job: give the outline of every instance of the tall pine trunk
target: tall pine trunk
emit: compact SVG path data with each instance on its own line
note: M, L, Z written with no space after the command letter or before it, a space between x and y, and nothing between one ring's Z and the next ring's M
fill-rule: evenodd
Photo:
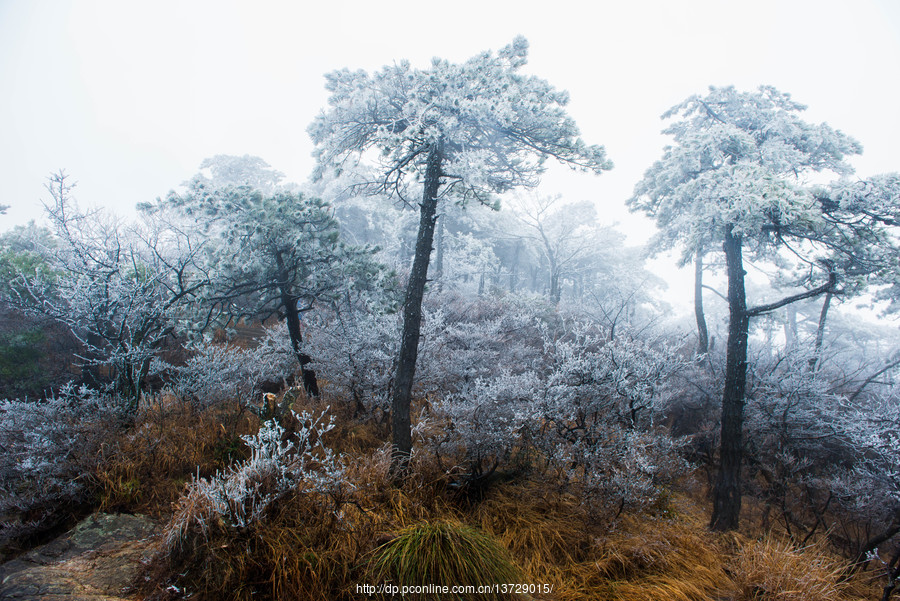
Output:
M298 299L291 293L288 276L282 255L279 251L275 256L279 277L279 290L281 302L284 307L288 331L294 353L301 367L301 373L304 389L309 396L320 396L315 372L306 366L313 361L310 356L302 351L302 336L298 306Z
M741 503L741 483L743 408L746 379L749 320L746 304L742 255L742 239L740 235L734 236L730 226L726 229L724 245L728 282L728 299L730 316L726 355L726 367L722 406L720 452L720 467L714 490L714 504L710 527L717 531L735 530L738 526Z
M393 447L391 461L391 471L395 478L403 477L407 470L412 448L410 410L411 393L415 371L422 318L422 305L435 229L437 201L437 194L440 184L442 156L442 142L431 146L428 154L424 185L423 197L420 207L420 221L413 264L409 278L403 310L403 325L400 350L396 366L396 372L392 390L391 409Z
M444 247L444 219L436 218L436 245L435 260L434 279L436 283L436 289L440 290L442 285L443 271Z
M702 292L703 274L703 255L702 251L697 251L695 258L694 305L695 315L698 331L698 355L705 355L709 352L708 334L708 330L704 312Z

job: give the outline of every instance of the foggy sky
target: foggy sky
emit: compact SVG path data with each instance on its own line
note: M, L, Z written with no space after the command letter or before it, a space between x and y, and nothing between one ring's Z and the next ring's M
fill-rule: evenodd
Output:
M571 93L570 110L588 143L603 143L617 168L599 177L552 169L540 191L596 201L605 222L619 221L632 242L644 241L653 228L624 209L624 201L646 168L662 154L661 113L691 94L704 92L709 85L734 85L743 90L770 83L810 107L806 119L825 122L861 140L865 153L852 161L861 175L900 169L896 145L900 135L900 4L888 1L720 2L531 2L466 1L438 4L415 2L248 2L0 1L0 165L0 203L12 206L0 220L0 231L39 216L45 176L63 167L78 184L74 194L82 203L107 206L126 216L137 203L162 195L194 174L203 158L217 154L256 154L300 183L312 172L311 145L305 128L326 104L323 73L342 68L371 70L404 59L425 67L434 55L460 62L483 50L500 48L522 33L531 43L528 71Z

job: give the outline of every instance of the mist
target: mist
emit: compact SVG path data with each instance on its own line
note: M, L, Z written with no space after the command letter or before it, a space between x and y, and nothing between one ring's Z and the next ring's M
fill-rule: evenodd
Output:
M900 258L900 175L892 153L900 124L894 105L900 12L888 3L763 3L571 7L464 3L431 15L413 3L393 9L341 3L311 9L279 5L69 2L52 5L0 4L1 158L8 168L0 183L0 549L0 596L27 599L33 589L130 599L343 599L443 593L494 598L720 598L892 599L900 579L898 262Z

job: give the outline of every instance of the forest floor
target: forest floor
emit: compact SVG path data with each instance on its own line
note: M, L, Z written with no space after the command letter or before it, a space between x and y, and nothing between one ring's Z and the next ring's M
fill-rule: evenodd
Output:
M554 569L567 571L566 586L543 599L581 599L600 593L600 598L629 600L650 599L741 601L752 599L791 601L832 599L859 600L870 598L862 582L839 584L829 572L837 566L819 553L798 552L786 546L737 534L724 537L706 531L701 522L704 509L685 496L673 499L672 509L678 514L662 519L626 518L603 544L604 551L588 562L566 562ZM144 598L133 587L156 550L161 521L141 515L94 513L78 523L76 527L56 539L0 566L0 599L15 601L124 601Z
M14 601L110 601L183 598L188 586L196 599L298 598L297 591L308 590L307 598L359 599L375 598L356 592L359 584L375 582L363 568L375 547L413 525L446 523L478 529L500 544L523 573L524 582L551 586L552 592L534 596L549 601L613 600L628 601L853 601L878 598L880 588L870 572L846 579L846 562L820 543L799 549L778 531L765 531L747 522L740 532L721 534L708 531L709 502L699 474L689 475L652 506L624 512L614 520L595 519L578 497L536 473L493 482L478 501L455 500L440 465L424 452L417 467L420 477L402 490L390 485L387 475L388 448L378 426L342 418L331 435L336 446L349 457L347 497L338 514L361 527L351 531L336 529L329 503L303 494L285 500L269 518L243 533L227 529L213 533L211 541L183 557L165 557L160 536L192 473L212 474L229 460L241 458L238 436L259 426L244 413L240 421L221 422L215 414L191 415L175 413L148 417L108 450L111 458L97 478L107 486L98 509L67 533L0 566L0 599ZM286 594L272 594L277 577L284 576ZM257 541L254 553L248 555L246 543ZM753 513L753 503L747 497L746 512Z

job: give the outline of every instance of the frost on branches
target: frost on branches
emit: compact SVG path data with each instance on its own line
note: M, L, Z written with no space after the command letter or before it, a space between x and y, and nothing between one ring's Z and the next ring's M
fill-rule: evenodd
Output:
M548 156L577 169L599 173L612 167L602 147L585 145L574 122L565 111L568 95L555 89L545 80L518 72L527 63L527 41L520 36L496 54L487 51L459 65L435 58L429 70L414 69L405 61L372 74L342 70L327 75L330 109L315 120L308 130L317 146L318 176L352 172L359 175L358 189L406 201L421 195L419 228L403 311L403 324L392 392L392 473L401 477L408 465L411 450L410 405L422 318L422 304L434 238L438 200L449 196L462 203L472 200L491 205L493 195L520 186L535 186Z
M458 391L433 401L435 417L446 421L446 434L432 442L440 455L463 462L463 486L478 486L501 465L523 452L535 448L566 486L577 488L584 502L601 513L648 505L661 495L662 486L683 474L687 466L680 456L679 444L654 428L654 417L672 394L665 383L685 365L672 345L659 340L652 343L621 336L613 341L580 325L569 331L537 322L534 329L541 334L542 352L526 364L508 363L458 385Z
M362 306L345 311L337 312L319 307L308 314L306 322L309 329L308 338L314 341L310 349L313 360L312 365L323 379L328 382L327 391L352 402L357 413L362 412L374 413L376 409L386 410L389 404L388 400L392 379L392 364L396 355L398 324L397 315Z
M235 401L244 406L253 406L259 399L264 384L288 380L296 370L296 358L284 323L266 329L263 339L254 348L246 349L209 343L198 347L193 355L184 365L176 367L164 366L175 374L172 383L173 392L202 409L228 401Z
M680 444L656 427L655 421L672 394L678 392L667 387L672 377L686 366L676 347L664 340L643 340L622 335L612 340L582 327L576 327L554 346L542 404L545 426L537 443L552 460L566 481L580 490L583 501L593 509L608 514L629 507L644 507L655 502L663 492L663 487L685 473L688 466L681 457Z
M548 395L548 412L553 415L570 415L583 427L587 422L602 419L619 422L626 429L647 428L654 426L654 419L665 399L661 394L670 378L685 366L684 360L677 355L677 348L664 340L647 340L623 336L610 340L596 332L577 327L564 338L556 342L552 350L553 361L547 381Z
M58 394L42 401L14 400L0 401L0 482L0 549L12 541L54 526L58 520L64 519L68 508L82 500L102 442L108 438L111 426L124 417L118 401L82 387L77 389L70 385L60 390Z
M442 140L441 175L445 194L490 202L489 194L521 186L534 186L548 156L577 168L599 172L611 168L603 147L584 144L574 121L567 113L568 93L556 89L543 79L518 72L527 62L528 42L520 36L496 54L486 51L458 65L435 57L429 69L415 69L407 60L375 72L341 70L326 75L330 109L315 119L308 131L318 147L319 175L332 171L353 171L366 159L370 177L359 186L412 199L419 190L418 174L423 174L429 149Z
M878 537L872 537L878 545L884 543L900 531L900 390L896 384L865 404L861 403L848 408L844 426L849 441L858 453L851 472L838 482L837 490L842 502L857 514L866 518L877 526ZM871 548L863 550L869 551L878 546L870 543Z
M203 163L212 167L214 180L199 175L192 180L185 194L171 192L165 200L141 206L146 214L173 215L181 222L195 224L199 238L208 240L203 266L209 277L209 285L204 292L199 330L215 323L231 325L243 318L264 321L274 315L285 321L289 337L302 373L304 387L311 396L319 395L315 372L305 367L312 360L303 349L301 315L317 302L334 302L352 289L366 289L376 284L381 267L370 259L375 249L348 246L341 239L338 225L327 202L278 185L281 175L268 169L264 161L255 157L229 157L221 155Z
M136 409L152 361L186 318L185 307L194 301L206 284L205 272L198 268L197 257L204 244L186 236L184 231L152 216L138 224L127 228L110 216L99 212L81 210L70 197L71 186L62 173L52 176L48 186L53 202L45 207L55 235L55 245L45 250L50 266L49 273L20 274L18 299L23 309L51 317L67 327L81 344L80 360L89 368L105 367L112 370L114 389L132 411Z
M542 349L539 324L552 309L539 298L509 296L502 300L485 298L470 299L450 290L430 295L425 302L417 373L416 396L442 396L465 387L476 379L511 370L520 372L535 365ZM339 312L318 308L309 314L307 322L315 368L328 383L328 390L352 400L358 411L387 411L390 406L389 396L394 362L398 348L400 325L398 315L367 305L343 309Z
M291 411L295 427L287 429L275 420L264 421L257 434L242 437L250 449L250 458L209 478L198 478L191 483L167 529L165 544L170 554L185 544L199 544L209 540L211 531L221 528L243 530L259 522L270 505L288 494L327 493L341 486L343 479L343 467L340 456L324 445L323 438L334 426L334 419L326 419L324 414L317 416L304 411L299 415Z
M739 92L732 87L712 88L706 96L692 96L663 115L678 119L663 132L672 135L675 144L666 147L663 158L653 164L638 184L628 206L655 218L660 229L657 242L660 248L682 247L684 263L707 252L724 251L728 279L729 327L722 404L720 467L714 491L714 505L711 528L728 531L738 527L741 504L741 485L743 410L750 319L798 301L834 291L839 275L831 262L820 260L824 250L845 246L846 242L866 235L865 229L855 229L855 220L840 222L826 219L830 205L817 200L805 179L813 173L842 176L853 172L844 157L862 152L858 142L825 124L809 124L799 116L805 107L772 87L762 87L756 92ZM811 275L805 283L807 290L772 303L748 307L745 289L744 252L757 258L807 263L810 272L820 272L817 283Z

